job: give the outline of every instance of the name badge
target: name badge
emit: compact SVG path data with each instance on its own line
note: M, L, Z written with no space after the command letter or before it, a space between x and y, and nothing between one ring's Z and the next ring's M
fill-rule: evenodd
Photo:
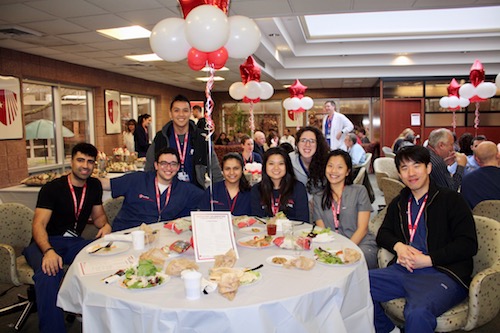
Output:
M185 171L179 171L178 174L178 179L181 181L188 182L190 181L189 176Z
M69 228L63 235L63 237L78 237L78 235L73 230L69 230Z

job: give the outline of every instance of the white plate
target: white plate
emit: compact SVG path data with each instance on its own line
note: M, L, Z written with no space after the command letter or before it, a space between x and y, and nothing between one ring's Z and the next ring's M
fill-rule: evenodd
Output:
M240 229L240 233L241 232L245 234L256 235L267 231L266 227L254 226L250 226L252 227L247 227Z
M260 236L256 235L257 236L249 236L238 239L237 244L243 247L255 249L262 249L267 248L275 246L274 245L273 241L271 240L268 245L264 246L257 247L255 246L251 246L247 244L244 243L251 240L255 237L261 238L264 236Z
M95 243L90 246L89 245L86 249L87 253L88 253L93 256L108 256L117 254L122 253L126 251L130 248L130 244L125 242L113 241L113 243L111 247L106 249L102 249L94 253L89 253L101 247L104 247L110 242L108 241L105 242L101 242Z
M315 259L316 262L322 265L328 266L332 266L341 267L349 266L357 264L360 260L356 261L357 262L339 264L335 263L330 264L328 263L323 262L319 260L318 259L316 255L314 255ZM329 252L333 254L341 250L326 250ZM338 255L337 255L343 262L344 260L344 255L342 254Z
M273 263L272 259L276 257L285 258L288 262L294 259L296 259L296 257L288 255L275 255L267 258L266 261L267 263L273 266L281 267L284 265L282 264Z
M324 233L323 234L319 234L315 237L310 239L313 241L311 242L318 243L326 243L331 242L335 240L335 236L334 238L335 233L330 231L328 234ZM299 234L298 235L305 237L308 235L311 230L311 228L307 228L309 229L304 229L298 230ZM319 236L321 237L319 239L318 236ZM324 236L320 236L321 235L325 235Z
M140 291L155 290L162 286L166 284L170 281L170 277L164 278L164 281L160 284L158 284L155 286L147 288L127 288L127 287L124 283L125 278L121 279L119 283L118 284L120 288L131 291Z
M243 273L246 274L252 274L256 276L256 279L248 283L241 283L241 279L240 282L240 286L248 286L253 285L259 282L262 278L262 273L261 273L257 271L251 271Z

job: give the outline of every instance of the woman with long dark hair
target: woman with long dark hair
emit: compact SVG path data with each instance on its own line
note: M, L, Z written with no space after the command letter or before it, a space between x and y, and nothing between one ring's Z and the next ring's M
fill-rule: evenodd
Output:
M309 214L307 197L307 193L304 185L295 179L293 168L289 157L283 149L279 147L274 147L267 150L264 155L262 175L262 181L253 186L251 191L252 215L260 217L273 217L279 212L283 212L288 219L300 221L309 222Z
M243 173L244 165L242 157L237 153L228 153L223 157L221 167L224 180L213 185L212 192L212 198L210 198L210 189L205 190L205 198L203 206L203 210L211 210L210 201L212 201L214 211L231 211L232 215L236 216L247 215L251 215L251 204L250 185Z
M139 116L137 125L134 134L135 146L135 150L138 154L138 157L145 157L148 149L150 145L148 130L148 126L149 126L152 120L151 115L147 114L142 114L144 115Z
M134 134L137 124L137 122L133 119L129 119L126 124L127 125L126 129L127 130L123 132L123 144L125 148L127 148L130 153L134 153L135 151L135 141Z
M375 236L369 232L368 225L372 208L366 187L360 185L352 184L352 161L348 152L338 149L329 153L324 171L327 183L323 191L314 195L314 212L313 217L318 227L328 227L337 232L347 237L361 248L363 252L369 268L377 268L377 246L375 240Z

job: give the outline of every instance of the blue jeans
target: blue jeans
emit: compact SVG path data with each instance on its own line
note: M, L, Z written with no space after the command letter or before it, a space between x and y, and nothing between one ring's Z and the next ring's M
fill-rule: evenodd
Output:
M35 289L39 321L39 329L41 333L48 332L66 332L63 310L56 306L57 294L65 272L61 270L54 276L50 276L44 273L41 267L43 255L35 242L32 242L23 252L29 265L33 268L34 272L33 279L35 283ZM49 242L58 255L62 257L64 266L72 263L75 257L82 248L89 244L93 240L86 240L80 237L49 236Z
M395 326L385 313L380 303L399 298L406 298L406 303L404 311L405 325L405 333L417 333L434 332L437 324L436 318L457 304L464 300L468 292L462 285L447 275L431 267L416 270L412 273L397 263L386 268L370 270L369 274L371 294L374 305L375 317L375 328L377 333L383 333L390 332Z

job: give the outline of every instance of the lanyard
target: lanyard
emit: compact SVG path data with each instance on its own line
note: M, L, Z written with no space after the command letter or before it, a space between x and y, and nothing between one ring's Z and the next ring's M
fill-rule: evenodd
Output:
M407 213L408 215L408 226L410 237L410 243L412 243L419 223L422 214L425 207L428 196L428 194L427 193L416 217L414 224L411 219L411 200L412 202L411 195L408 201Z
M239 193L238 191L231 204L231 199L229 193L226 188L226 192L228 200L228 205L230 208L230 212L233 213L235 206Z
M71 175L68 175L67 178L68 183L73 200L74 205L75 221L74 230L76 230L77 225L80 214L81 213L84 201L86 195L87 183L84 184L79 206L78 204L75 191L70 179Z
M272 207L273 216L277 216L275 215L279 212L280 202L281 195L280 194L276 200L273 196L272 200L273 202L271 209Z
M184 165L186 154L188 138L189 132L187 132L184 137L184 145L182 150L181 152L180 142L177 134L175 132L174 134L176 142L177 148L179 155L182 168Z
M335 230L338 234L339 230L339 218L341 205L342 195L342 193L339 198L338 204L336 209L333 200L332 201L332 208L331 206L332 211L335 228Z
M303 163L302 158L301 160L300 156L298 156L299 162L301 166L308 178L309 178L309 171L308 171Z
M172 184L169 185L167 192L165 203L165 204L162 210L161 208L160 199L160 190L158 184L158 179L159 178L155 177L156 198L157 207L159 215L158 220L159 222L161 219L161 214L166 208L168 204L170 197L171 192Z

